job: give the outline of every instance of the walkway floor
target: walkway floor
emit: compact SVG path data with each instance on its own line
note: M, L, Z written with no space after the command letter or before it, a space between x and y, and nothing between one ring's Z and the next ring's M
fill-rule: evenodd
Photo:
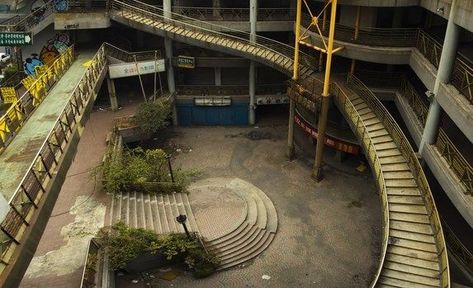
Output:
M7 148L0 156L0 165L2 168L0 171L0 192L4 197L8 201L14 193L18 186L38 152L50 131L53 129L57 119L70 98L73 90L87 68L83 64L94 56L92 52L83 52L78 55L78 58L55 86L33 114L28 120Z
M106 222L106 208L109 204L110 197L97 188L93 173L94 168L101 163L106 147L106 138L113 125L113 118L133 114L136 105L128 103L128 106L115 113L108 111L97 111L92 113L79 142L76 156L69 170L45 230L40 241L36 252L22 281L20 287L36 288L49 287L78 287L81 279L83 264L85 259L88 242Z
M151 287L367 287L377 267L377 256L380 251L381 235L381 210L375 185L369 172L355 176L327 166L325 180L318 184L310 179L311 167L301 159L289 162L285 159L287 125L274 125L275 121L266 125L258 122L259 128L211 127L180 128L172 130L170 142L175 151L180 149L175 161L175 167L186 169L198 169L203 172L203 178L224 177L237 177L249 182L263 191L273 202L277 211L279 223L276 235L270 246L254 260L236 268L220 272L206 279L196 280L186 273L171 282L159 279L161 274L157 271ZM117 278L117 287L146 287L138 277L129 275ZM262 275L267 275L272 278L266 281ZM133 284L133 279L138 279L141 283ZM285 115L283 123L288 121Z

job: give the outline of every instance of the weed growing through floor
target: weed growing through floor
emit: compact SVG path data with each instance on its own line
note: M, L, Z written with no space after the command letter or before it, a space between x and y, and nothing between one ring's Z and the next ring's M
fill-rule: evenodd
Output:
M106 250L109 256L110 266L113 270L126 269L128 263L141 255L146 253L159 254L165 257L166 264L173 264L182 265L187 269L191 270L196 278L201 278L209 276L215 271L219 264L218 260L215 256L208 253L204 248L200 240L196 234L192 234L190 238L183 234L156 235L153 231L143 229L132 228L120 221L108 230L100 231L98 237L100 237L102 245Z
M140 104L134 117L134 123L139 126L145 135L151 135L155 133L166 126L171 113L171 106L169 100L166 98L158 98L157 100Z

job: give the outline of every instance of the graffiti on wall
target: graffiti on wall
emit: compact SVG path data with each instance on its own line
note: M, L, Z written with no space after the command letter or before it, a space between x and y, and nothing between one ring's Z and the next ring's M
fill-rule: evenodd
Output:
M35 67L43 65L49 65L62 53L71 45L69 35L64 33L59 33L53 38L47 41L46 45L42 48L39 54L33 54L29 57L25 59L24 66L24 72L28 75L35 76Z
M54 6L56 11L67 11L69 8L69 4L68 0L54 0Z

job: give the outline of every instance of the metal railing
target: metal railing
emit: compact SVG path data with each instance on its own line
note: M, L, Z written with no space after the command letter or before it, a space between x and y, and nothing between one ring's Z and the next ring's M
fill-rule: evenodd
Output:
M249 85L222 85L218 86L214 85L176 85L177 95L193 95L191 96L200 95L248 95L249 91ZM282 84L257 84L256 87L256 95L267 95L281 93L285 93L286 85Z
M355 29L356 28L339 24L336 24L335 33L336 40L339 40L347 42L368 45L377 46L400 47L410 47L414 46L419 28L376 28L364 27L359 29L355 38ZM311 20L309 15L305 14L302 18L303 26L308 27ZM324 36L328 36L328 22L325 30L321 30ZM315 33L318 31L310 30Z
M439 274L442 287L449 287L450 281L446 245L439 216L429 185L422 168L418 160L417 156L404 134L390 114L383 105L369 89L358 79L353 75L349 74L347 78L347 83L365 102L375 113L386 129L407 161L415 180L424 200L424 204L428 213L430 222L434 232L434 237L436 241L437 251L440 269Z
M49 133L28 169L8 203L10 208L7 212L0 225L0 237L2 241L0 244L0 272L2 272L8 264L15 250L23 241L23 234L30 224L47 191L47 186L54 177L66 151L66 146L70 141L78 124L79 118L84 113L86 105L95 92L95 87L103 71L106 67L105 47L101 46L91 61L89 66L73 91L70 99L57 119L53 129Z
M457 148L447 135L443 129L439 129L439 132L435 144L440 154L445 160L448 164L449 168L454 172L459 179L460 182L465 189L465 193L473 197L473 168L469 162L464 158L462 154Z
M408 101L409 105L418 119L421 125L422 131L425 126L429 109L427 101L422 98L419 94L415 88L405 77L401 77L400 83L400 87L399 91L400 95Z
M10 107L2 117L0 117L0 154L1 154L33 112L37 106L38 107L57 81L64 75L74 60L74 46L71 46L54 60L48 68L32 83L30 87L26 87L28 90L14 103Z
M94 12L98 10L99 10L99 12L107 9L108 7L108 0L66 0L67 2L66 6L64 8L66 9L57 10L58 13L66 13L70 12L75 13L80 12L78 13L87 12Z
M423 55L427 58L427 60L437 68L439 66L442 49L442 45L431 36L427 33L421 30L419 30L415 44L415 46L421 53Z
M464 246L459 238L455 234L452 229L443 218L442 222L444 229L444 233L450 257L454 256L454 258L462 263L463 267L468 271L470 275L473 275L473 254Z
M454 86L455 86L462 95L466 96L470 103L473 104L473 67L468 64L465 60L460 57L457 57L454 66L450 82Z
M162 59L161 50L150 51L146 51L130 52L105 42L105 51L106 55L117 59L126 62L144 61L149 60L158 59Z
M172 8L173 12L196 19L207 21L250 21L250 8L226 8L204 7L173 6ZM257 13L257 21L293 21L295 13L295 10L290 8L258 8Z
M330 86L330 92L334 97L341 109L340 110L345 116L353 130L357 136L365 152L366 158L368 159L374 175L376 179L376 183L378 187L383 214L383 235L380 258L378 268L370 285L370 287L375 287L381 274L387 250L389 237L389 210L388 205L387 190L380 161L376 152L376 149L372 139L362 119L357 110L345 92L336 82L332 82Z
M13 21L5 25L0 25L0 31L4 32L9 31L16 32L25 31L29 31L38 24L44 19L53 14L54 10L54 1L50 1L45 4L37 9L33 12L24 17L18 17Z
M245 32L218 25L164 10L160 8L138 1L130 0L119 1L113 0L111 3L111 13L131 21L137 21L130 18L130 15L141 17L151 21L163 23L170 29L177 30L182 29L188 32L192 32L199 40L206 39L213 39L219 45L232 49L238 50L254 57L260 58L263 62L267 62L271 64L276 64L288 73L288 69L285 65L289 61L292 63L295 49L291 46L259 35L250 35L250 33ZM315 58L301 52L301 65L310 68L315 71ZM222 30L226 33L218 32ZM290 68L292 73L292 64Z

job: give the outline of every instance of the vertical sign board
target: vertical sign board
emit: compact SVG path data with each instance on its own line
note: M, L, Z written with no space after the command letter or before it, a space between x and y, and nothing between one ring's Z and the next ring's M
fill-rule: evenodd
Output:
M19 46L32 45L33 43L33 38L31 33L29 32L0 32L0 46Z
M149 74L157 72L161 72L165 71L165 64L164 59L160 59L155 61L147 61L126 63L122 63L109 65L109 74L111 79L127 77L139 75Z
M183 68L187 68L194 69L195 67L195 58L193 57L187 56L183 56L179 55L177 59L177 66Z

